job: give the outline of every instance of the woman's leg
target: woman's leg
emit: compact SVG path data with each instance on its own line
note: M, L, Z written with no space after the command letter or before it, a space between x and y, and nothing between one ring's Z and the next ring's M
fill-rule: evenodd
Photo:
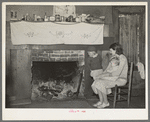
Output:
M101 92L102 98L102 104L99 104L97 107L97 108L102 109L109 106L109 103L107 99L107 95ZM99 91L99 93L100 93L100 92Z
M106 107L109 106L109 103L107 99L107 94L102 93L102 92L98 90L97 89L100 100L101 104L99 104L98 103L97 108L100 108L101 109Z
M97 88L97 91L101 104L104 102L103 93L99 90Z
M107 95L103 93L102 92L103 97L103 101L106 105L108 102Z

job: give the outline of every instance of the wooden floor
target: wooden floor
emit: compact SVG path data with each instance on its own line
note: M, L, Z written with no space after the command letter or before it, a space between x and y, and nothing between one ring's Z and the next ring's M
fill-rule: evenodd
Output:
M75 108L96 109L93 105L94 103L98 102L98 100L97 96L93 96L89 98L87 98L81 97L73 99L56 100L46 101L32 101L32 102L25 105L11 105L10 108ZM145 97L143 96L135 96L131 98L131 103L129 108L145 108ZM116 106L116 110L118 108L128 108L126 102L118 102ZM115 109L111 106L113 106L113 104L110 100L109 103L110 101L110 106L106 108L111 109Z

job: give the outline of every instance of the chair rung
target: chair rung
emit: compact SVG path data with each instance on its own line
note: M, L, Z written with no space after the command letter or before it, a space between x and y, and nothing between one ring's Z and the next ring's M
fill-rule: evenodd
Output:
M128 93L128 91L121 90L121 92L126 93Z
M117 86L117 88L126 89L130 88L127 86Z
M114 97L113 93L112 95L108 95L108 97Z
M128 95L128 93L117 93L117 95Z
M127 98L125 98L121 96L120 99L115 100L117 101L127 101Z
M128 93L126 92L121 91L121 93L117 93L117 95L128 95ZM114 97L114 94L110 94L112 95L108 95L108 97Z
M119 97L125 100L126 100L128 99L122 96Z
M107 98L111 101L115 101L113 99Z
M126 101L128 100L116 100L116 102L119 102Z

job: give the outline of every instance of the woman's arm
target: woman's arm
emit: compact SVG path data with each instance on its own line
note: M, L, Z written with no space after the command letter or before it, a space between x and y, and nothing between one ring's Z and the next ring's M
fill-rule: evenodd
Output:
M98 76L97 76L95 80L98 79L100 79L104 77L109 77L110 73L106 73L108 72L104 73L103 73Z
M110 62L104 72L104 73L107 72L108 68L109 70L111 66L111 64Z
M111 73L111 76L120 76L121 73L126 63L126 58L124 56L120 56L120 62L119 66L117 70Z
M102 77L109 77L110 73L106 72L102 74Z

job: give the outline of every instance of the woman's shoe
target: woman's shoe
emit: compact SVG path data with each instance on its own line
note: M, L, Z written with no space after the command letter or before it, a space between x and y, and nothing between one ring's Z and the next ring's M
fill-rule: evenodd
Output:
M96 107L102 104L100 101L95 104L92 106Z
M109 106L110 105L109 102L107 104L103 103L103 104L97 106L98 109L102 109Z
M101 105L98 105L97 107L98 109L102 109L105 108Z
M108 101L107 105L106 103L104 103L100 106L104 107L104 108L109 106L110 105Z

